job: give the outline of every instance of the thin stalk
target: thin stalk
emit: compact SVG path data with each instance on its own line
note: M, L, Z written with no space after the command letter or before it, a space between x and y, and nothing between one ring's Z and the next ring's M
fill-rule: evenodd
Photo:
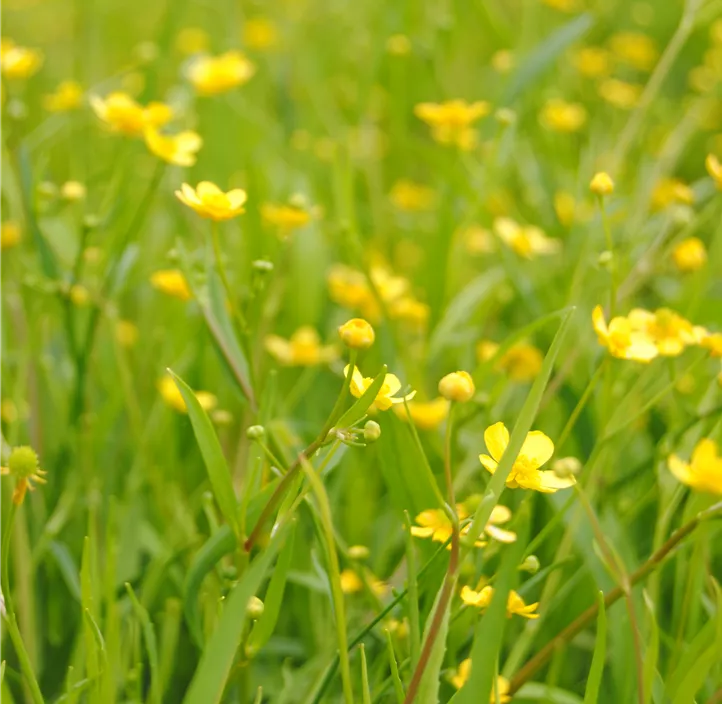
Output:
M608 363L608 357L605 357L592 376L563 429L559 436L557 443L557 448L560 449L564 444L574 427L581 413L585 407L589 399L604 371Z
M611 258L609 263L610 283L610 299L609 303L610 309L609 314L611 319L614 317L617 298L617 262L614 251L614 243L610 225L605 207L604 196L598 195L597 200L601 216L602 225L605 237L606 246Z
M236 306L234 297L223 260L219 234L219 223L214 220L211 224L211 237L217 271L221 280L225 292L226 298L232 314L235 319L242 337L245 337L247 333L247 323L240 309Z

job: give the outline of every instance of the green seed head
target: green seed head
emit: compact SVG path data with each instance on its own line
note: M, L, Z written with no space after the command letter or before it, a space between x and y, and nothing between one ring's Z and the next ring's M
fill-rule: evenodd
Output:
M28 446L20 446L13 449L8 460L8 467L11 473L20 478L27 478L36 473L39 467L39 460L38 456L32 448Z

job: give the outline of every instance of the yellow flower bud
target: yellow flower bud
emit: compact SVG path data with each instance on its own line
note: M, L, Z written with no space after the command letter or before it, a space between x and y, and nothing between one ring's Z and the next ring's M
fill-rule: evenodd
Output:
M339 335L345 345L350 348L363 350L367 349L374 343L375 335L373 328L366 320L359 318L353 318L348 321L339 327Z
M349 559L362 561L368 559L369 555L369 550L366 546L362 545L355 545L349 547L348 552Z
M597 172L591 180L589 188L593 194L600 196L604 196L612 194L614 190L614 183L610 176L605 172Z
M246 613L250 619L255 620L259 619L262 615L264 611L264 604L262 600L256 596L252 596L249 600L246 609Z
M475 386L473 380L468 372L464 371L457 371L444 376L440 381L438 386L439 392L443 397L450 401L467 402L472 398L475 392Z

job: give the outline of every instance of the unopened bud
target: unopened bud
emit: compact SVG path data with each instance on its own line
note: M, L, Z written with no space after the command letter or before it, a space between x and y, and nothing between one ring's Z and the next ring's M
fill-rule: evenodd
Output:
M257 272L263 274L271 273L274 268L273 262L263 259L259 260L255 260L252 264L253 269Z
M537 556L532 554L526 557L519 567L519 570L527 572L531 574L536 574L540 568L540 562Z
M246 433L247 437L252 440L257 440L263 438L265 434L265 428L261 425L254 425L247 428Z
M366 546L360 545L355 545L348 548L348 555L350 559L354 560L363 561L369 558L369 550Z
M365 423L363 431L364 439L367 442L374 442L380 438L381 434L381 429L379 424L372 420L370 420Z
M352 349L364 350L369 348L374 342L375 338L375 334L372 326L366 320L359 318L353 318L348 321L339 327L338 331L341 339L346 346Z
M264 604L262 600L256 596L252 596L249 600L246 609L246 613L249 618L253 620L257 620L263 615L264 609Z
M605 172L597 172L591 180L589 188L593 194L600 196L604 196L612 194L614 190L614 183L610 176Z
M575 457L571 457L558 458L552 465L552 469L557 476L561 478L566 478L577 475L580 471L582 466L580 460Z
M439 393L445 398L450 401L465 402L469 401L474 395L475 391L475 386L471 375L465 371L458 371L446 375L440 381L438 385Z

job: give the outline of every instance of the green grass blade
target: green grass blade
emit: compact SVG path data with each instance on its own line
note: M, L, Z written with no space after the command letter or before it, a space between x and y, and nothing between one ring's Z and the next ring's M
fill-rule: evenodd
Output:
M150 686L149 701L153 704L161 704L162 700L162 693L160 684L159 660L157 642L155 631L149 615L147 611L138 600L130 584L126 582L125 587L131 602L136 617L140 622L147 653L150 669Z
M83 628L85 651L86 676L94 683L89 694L89 702L99 701L98 679L100 671L99 655L97 646L96 635L87 618L83 622ZM91 538L87 535L84 540L80 574L81 596L81 606L84 613L86 612L92 617L96 610L94 595L94 588L92 580L92 551Z
M338 428L348 428L361 419L366 413L375 400L377 395L384 383L387 371L385 364L372 383L363 394L341 417L334 425Z
M367 664L365 652L365 647L362 642L359 647L360 649L361 669L362 691L362 704L371 704L371 696Z
M644 656L644 662L643 666L644 678L643 682L644 686L645 704L651 703L655 677L657 670L659 651L659 626L655 614L655 609L654 605L646 591L643 593L645 605L647 611L650 628L647 647Z
M400 678L399 672L390 631L385 629L387 649L391 673L391 678L393 683L397 704L404 704L405 694L403 684ZM421 698L419 701L423 701Z
M588 675L584 698L584 704L596 704L602 679L606 657L607 624L606 611L604 601L604 593L600 591L598 594L599 611L597 619L597 633L591 667Z

